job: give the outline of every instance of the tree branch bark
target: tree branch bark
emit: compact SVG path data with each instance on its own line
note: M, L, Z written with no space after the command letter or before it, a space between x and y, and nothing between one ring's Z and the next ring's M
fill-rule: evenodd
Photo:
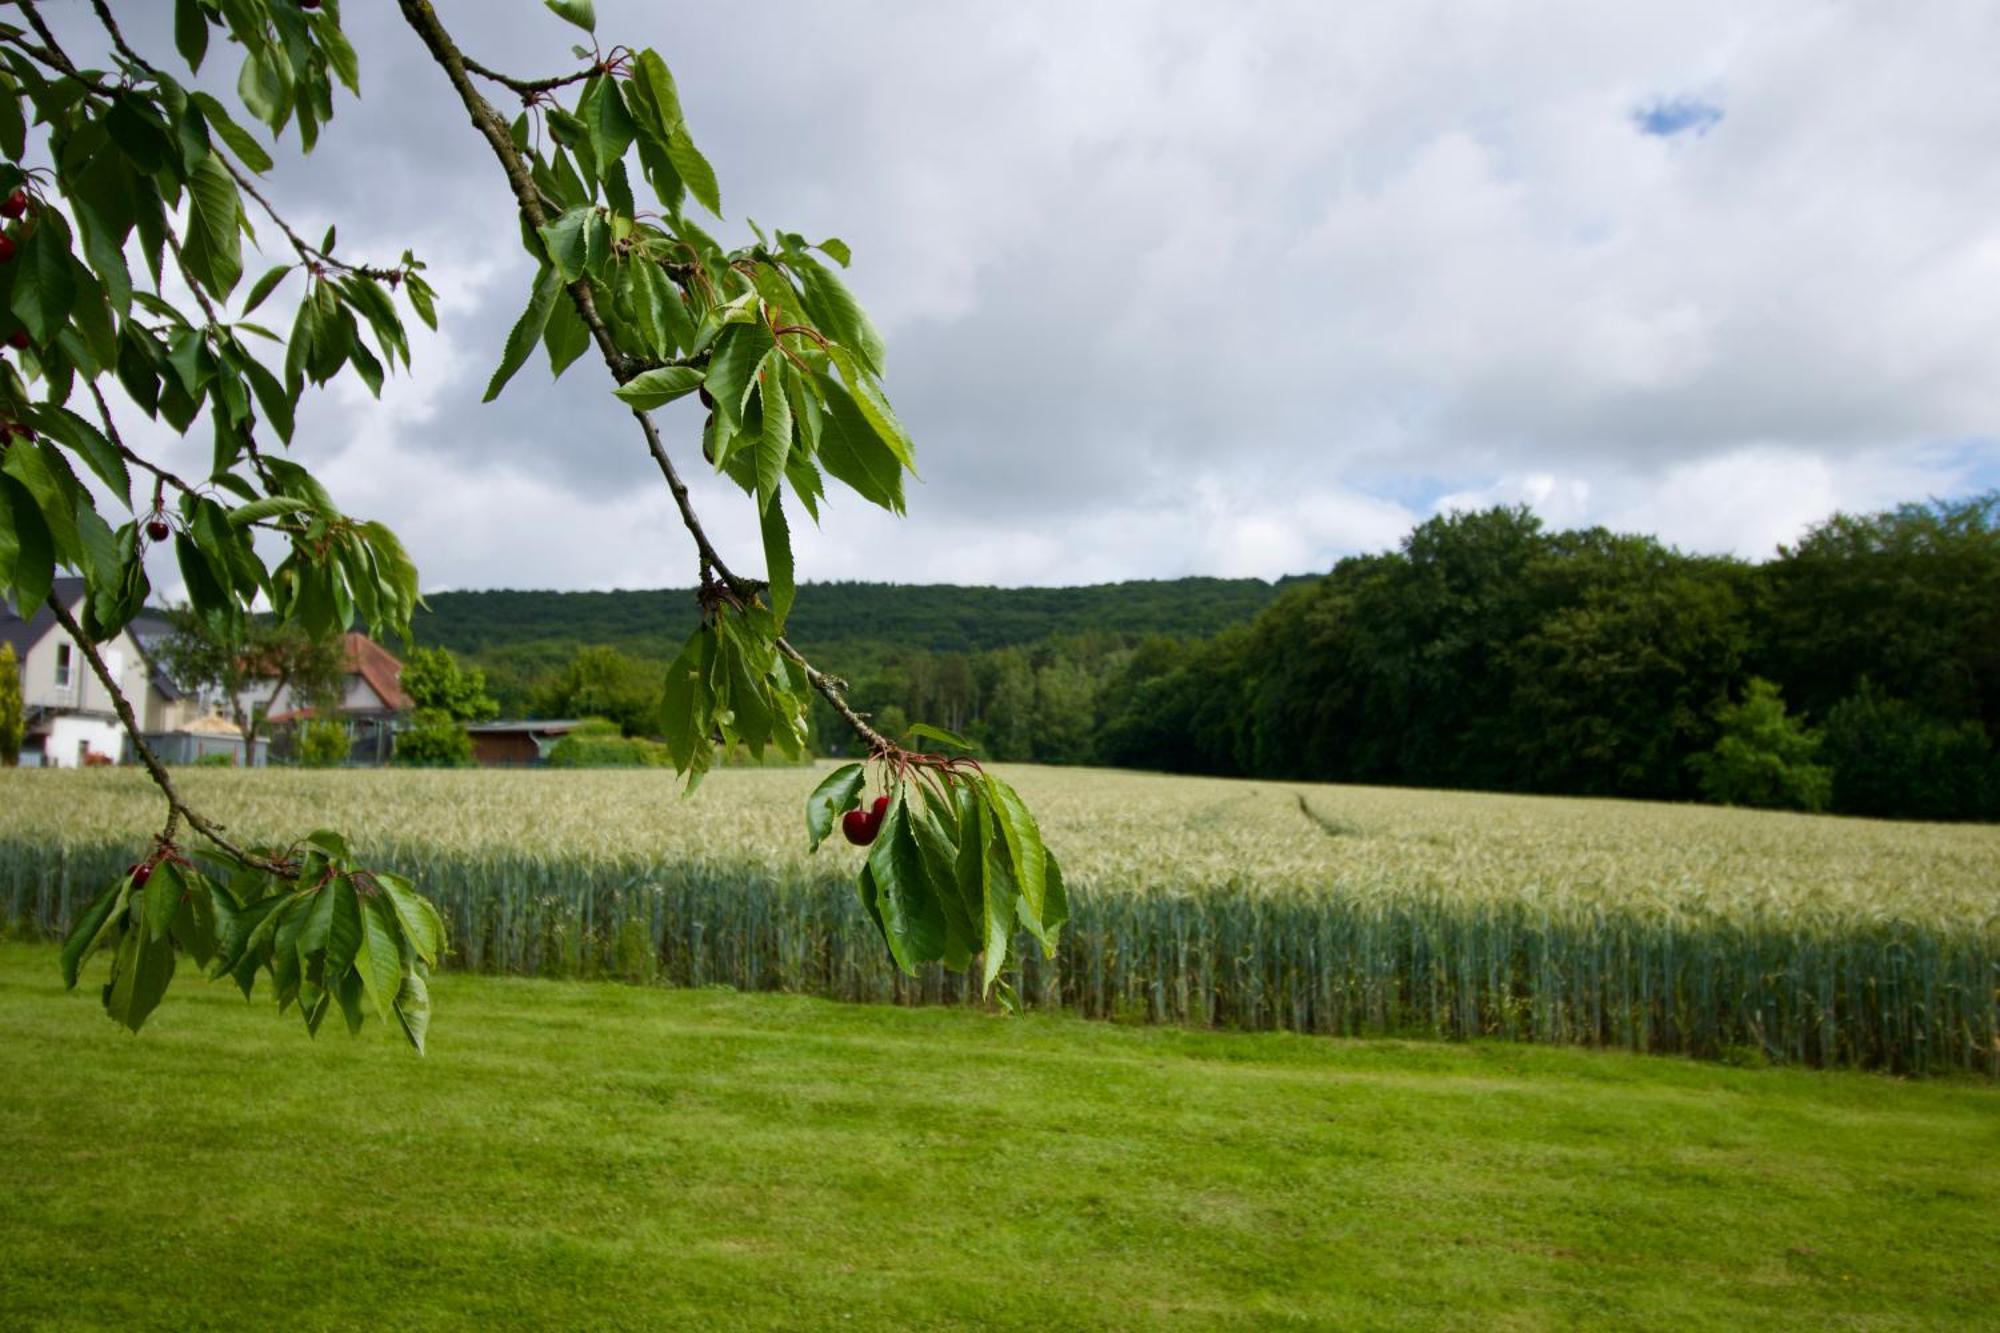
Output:
M171 842L176 821L182 820L236 861L288 879L296 877L296 870L248 851L229 839L224 829L189 805L179 793L168 771L146 741L131 705L93 643L61 600L52 593L46 601L56 620L77 645L99 681L111 697L114 708L152 782L162 791L170 809L169 821L163 837Z
M516 148L506 120L472 83L473 72L513 88L526 81L511 80L467 60L442 24L429 0L398 0L405 19L426 46L458 94L475 129L485 138L504 171L522 216L532 229L538 229L549 221L527 163ZM709 539L693 507L687 490L648 412L633 409L647 445L705 565L712 568L732 593L746 600L756 593L751 583L732 573ZM875 730L847 702L838 681L817 668L782 636L775 643L780 652L803 668L809 682L876 754L897 753L901 748ZM580 279L566 288L614 380L622 384L637 372L637 363L620 351L596 309L587 281Z

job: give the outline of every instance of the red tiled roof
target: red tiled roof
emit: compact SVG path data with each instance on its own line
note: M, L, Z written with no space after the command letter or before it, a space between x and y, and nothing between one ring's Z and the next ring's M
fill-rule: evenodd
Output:
M360 675L381 699L385 707L394 711L405 711L414 707L413 702L400 686L401 662L385 648L359 633L350 632L345 637L349 670Z

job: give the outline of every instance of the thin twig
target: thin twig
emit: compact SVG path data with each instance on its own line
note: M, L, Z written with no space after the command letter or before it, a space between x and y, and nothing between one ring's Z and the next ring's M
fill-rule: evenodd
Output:
M528 166L516 148L506 121L473 85L469 76L472 71L510 87L527 81L510 80L482 68L474 69L441 23L428 0L398 0L407 22L423 41L459 95L475 129L487 140L507 177L523 217L533 229L545 225L548 219ZM694 540L704 566L711 567L731 591L746 601L756 593L751 581L736 576L717 553L694 510L688 493L649 413L634 408L649 450L677 504L684 525ZM810 684L877 754L901 754L901 748L871 727L848 703L836 679L817 669L782 636L775 641L779 652L803 668ZM597 312L588 283L580 279L566 288L613 378L623 384L634 372L634 361L621 352Z
M228 838L223 828L190 806L180 795L164 765L145 740L131 705L90 639L58 597L52 592L46 601L58 623L79 648L111 698L113 706L151 780L161 790L170 808L170 820L165 836L171 840L174 818L184 819L191 827L237 862L286 878L296 878L296 869L248 851Z

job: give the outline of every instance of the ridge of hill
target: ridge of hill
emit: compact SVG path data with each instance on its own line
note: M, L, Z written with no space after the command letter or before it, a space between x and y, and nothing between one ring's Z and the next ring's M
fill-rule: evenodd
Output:
M1149 635L1204 636L1250 620L1286 586L1318 576L1300 575L1271 580L1200 577L1053 588L834 582L801 584L788 623L788 634L803 645L870 640L912 650L973 652L1040 641L1054 635L1102 632L1134 637ZM514 590L432 592L414 624L418 641L474 657L550 641L610 645L658 657L694 630L697 612L691 589L599 591Z

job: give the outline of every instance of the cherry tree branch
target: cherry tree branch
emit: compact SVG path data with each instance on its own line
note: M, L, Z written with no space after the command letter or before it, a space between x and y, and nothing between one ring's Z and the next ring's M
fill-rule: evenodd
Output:
M169 819L161 840L171 843L177 822L182 820L235 861L284 878L296 878L297 870L284 862L274 861L251 852L232 841L221 826L191 807L178 791L164 765L144 739L133 708L92 641L59 598L53 592L46 600L57 622L79 648L100 683L110 695L115 710L152 782L160 789L169 806Z
M469 62L438 18L430 0L398 0L404 16L444 72L467 111L474 129L488 142L508 180L523 219L535 230L549 221L528 165L513 142L507 121L470 81L474 72L521 92L527 81L511 80ZM747 602L757 591L752 582L733 573L710 541L649 412L634 409L646 443L703 561L735 596ZM782 635L775 642L780 653L803 668L809 683L877 754L897 754L901 748L870 726L848 703L840 681L817 668ZM588 283L580 278L566 288L613 378L622 384L637 372L638 364L619 350L596 308Z

